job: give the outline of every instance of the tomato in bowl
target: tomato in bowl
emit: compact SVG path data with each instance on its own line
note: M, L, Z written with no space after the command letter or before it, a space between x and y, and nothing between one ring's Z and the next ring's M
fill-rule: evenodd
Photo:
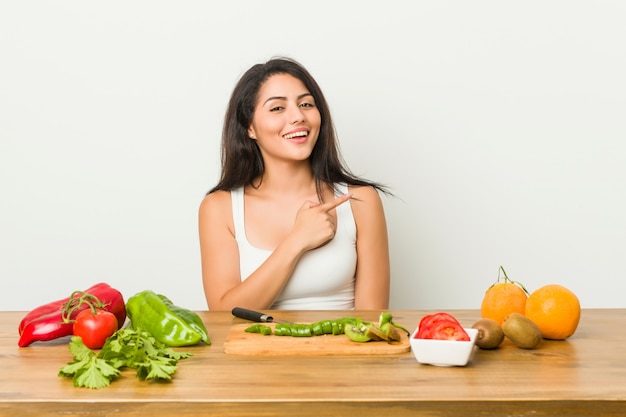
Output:
M469 361L475 345L475 341L478 333L477 329L462 327L456 318L444 312L424 316L410 338L411 350L419 363L441 366L465 366Z

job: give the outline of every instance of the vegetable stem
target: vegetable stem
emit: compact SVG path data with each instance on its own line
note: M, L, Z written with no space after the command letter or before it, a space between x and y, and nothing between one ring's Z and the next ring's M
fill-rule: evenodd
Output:
M96 314L96 310L105 308L107 304L103 302L97 297L84 291L74 291L67 302L63 306L63 311L62 315L63 319L63 323L73 323L72 314L84 304L88 305L94 315Z
M528 297L529 293L522 283L518 281L514 281L508 278L507 274L502 266L500 266L499 271L501 270L504 275L504 283L512 283L518 285L524 292ZM498 274L498 283L500 280L500 274Z

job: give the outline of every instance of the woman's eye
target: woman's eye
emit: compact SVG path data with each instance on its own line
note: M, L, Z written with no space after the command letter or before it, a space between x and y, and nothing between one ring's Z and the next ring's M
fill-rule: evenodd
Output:
M271 108L270 107L270 112L273 112L282 110L284 108L281 106L275 106Z
M315 107L315 104L313 103L305 102L300 104L302 105L300 106L304 107L311 108Z

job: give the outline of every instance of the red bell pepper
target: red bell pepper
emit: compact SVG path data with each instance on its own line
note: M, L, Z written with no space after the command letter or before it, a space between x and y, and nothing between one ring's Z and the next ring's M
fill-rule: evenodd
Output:
M20 323L18 329L20 336L18 343L19 347L25 347L36 341L48 341L73 334L73 320L80 311L90 308L88 302L71 309L68 316L67 307L71 301L80 298L80 293L74 293L69 297L40 306L27 313ZM105 283L98 283L81 293L92 295L105 304L104 309L113 313L118 321L118 328L122 327L126 319L126 311L123 296L118 290Z

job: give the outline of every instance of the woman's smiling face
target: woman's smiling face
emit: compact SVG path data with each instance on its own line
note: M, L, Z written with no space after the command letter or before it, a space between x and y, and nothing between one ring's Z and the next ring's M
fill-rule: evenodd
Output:
M310 92L300 80L288 74L276 74L267 79L260 88L252 122L248 130L251 139L256 140L265 160L272 158L287 160L307 160L311 153L319 136L321 118L320 113Z

